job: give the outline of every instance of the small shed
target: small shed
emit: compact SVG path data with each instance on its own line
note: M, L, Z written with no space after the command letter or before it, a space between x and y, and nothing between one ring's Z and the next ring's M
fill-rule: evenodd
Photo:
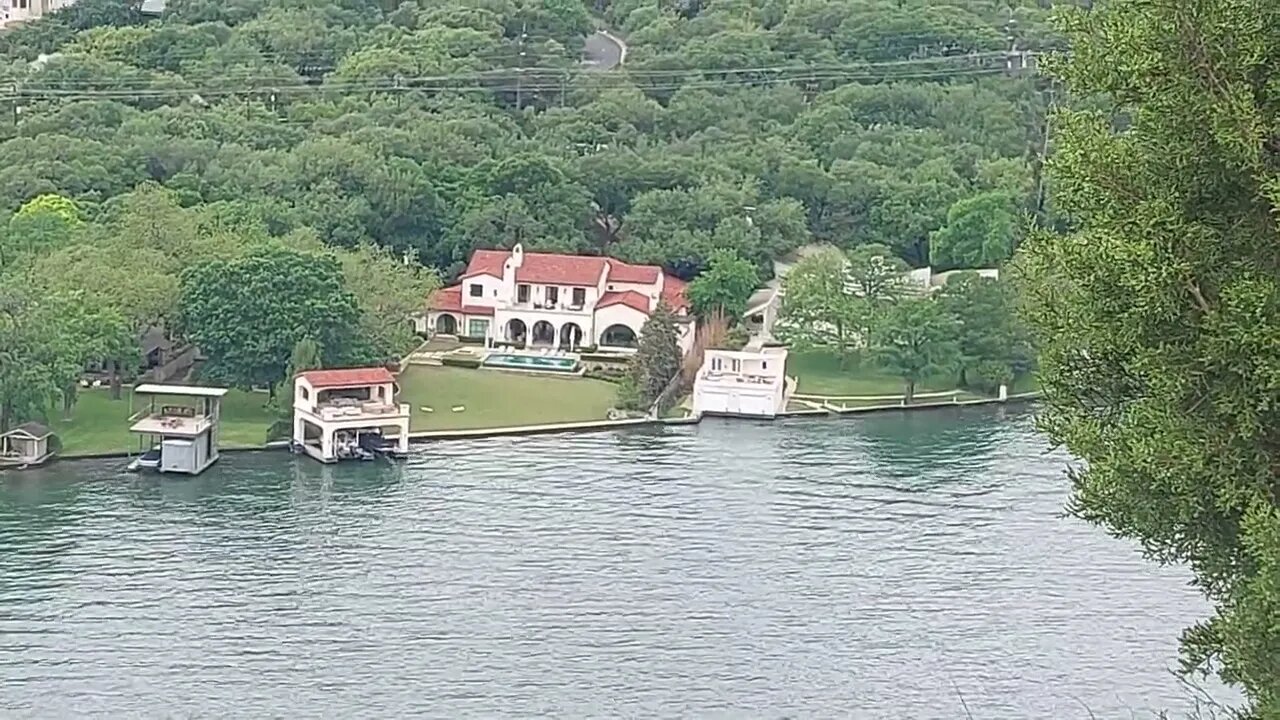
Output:
M0 435L0 467L20 467L40 465L50 459L58 450L58 440L52 431L45 425L33 421L14 428Z

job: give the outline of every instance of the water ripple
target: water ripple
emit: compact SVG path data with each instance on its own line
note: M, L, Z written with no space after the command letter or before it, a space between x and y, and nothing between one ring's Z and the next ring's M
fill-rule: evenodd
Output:
M455 441L427 445L403 465L325 467L275 454L232 455L200 479L122 475L112 463L67 463L0 481L0 717L28 717L760 717L963 718L960 693L975 718L1081 717L1150 716L1153 709L1186 707L1186 699L1166 670L1174 662L1176 630L1206 611L1179 571L1151 567L1132 548L1063 515L1063 464L1018 412L969 410L830 422L726 423L610 434Z

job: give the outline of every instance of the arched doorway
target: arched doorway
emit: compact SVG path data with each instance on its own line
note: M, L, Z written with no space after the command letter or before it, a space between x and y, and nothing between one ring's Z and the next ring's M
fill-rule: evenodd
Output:
M506 325L505 337L506 341L522 345L526 342L527 336L527 326L522 320L513 318Z
M583 332L581 328L576 324L572 322L567 322L560 328L560 348L571 351L575 351L582 344Z
M531 343L534 345L549 345L554 344L556 335L554 326L544 320L539 320L533 326L531 334Z
M453 316L449 314L442 314L437 317L435 326L437 334L452 335L457 335L458 329L458 320Z
M621 324L617 324L607 327L601 337L601 345L616 347L637 347L638 343L636 334L634 330L628 326Z

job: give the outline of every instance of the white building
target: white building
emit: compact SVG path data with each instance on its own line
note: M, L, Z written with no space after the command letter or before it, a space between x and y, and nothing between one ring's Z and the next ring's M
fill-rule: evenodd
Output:
M142 453L128 465L130 470L151 469L165 473L200 474L219 459L219 432L221 401L228 391L224 388L158 384L142 384L134 387L131 403L144 399L146 407L130 416L132 433L139 435Z
M784 348L765 348L758 351L707 350L701 367L695 380L693 400L694 415L702 414L772 418L785 410L788 395L785 371L787 352Z
M634 348L644 324L660 301L669 305L680 322L680 346L686 354L693 343L693 324L684 292L686 283L655 266L633 265L607 257L524 252L519 244L511 250L477 250L458 283L432 294L426 315L416 320L419 333L467 336L500 342L573 351L581 347Z
M342 459L367 457L377 453L399 456L408 452L410 406L395 402L395 378L385 367L303 371L294 379L294 403L293 440L294 448L322 462L330 463ZM388 439L388 431L394 432L394 440Z
M36 20L44 16L73 4L76 0L0 0L0 28L13 24L19 24Z

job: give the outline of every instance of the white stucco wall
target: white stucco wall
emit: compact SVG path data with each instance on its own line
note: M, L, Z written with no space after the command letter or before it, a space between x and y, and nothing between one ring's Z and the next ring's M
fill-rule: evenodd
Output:
M464 305L472 305L488 307L495 307L502 298L502 279L487 275L477 275L461 281L461 300ZM472 296L472 287L477 285L481 286L481 296Z
M696 414L706 413L717 414L774 417L780 408L783 394L781 386L751 386L743 384L736 387L730 385L713 383L700 378L695 383L693 409Z
M647 319L647 315L627 306L619 304L596 310L594 321L594 333L591 340L596 344L600 344L605 330L614 324L621 324L631 328L638 338Z

